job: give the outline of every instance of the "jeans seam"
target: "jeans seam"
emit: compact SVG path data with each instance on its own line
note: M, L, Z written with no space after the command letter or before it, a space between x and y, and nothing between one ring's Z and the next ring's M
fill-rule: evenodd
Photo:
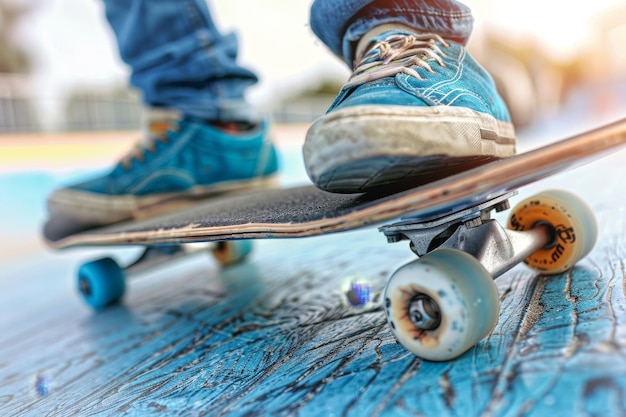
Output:
M202 28L201 20L193 6L193 1L186 1L185 4L188 17L190 19L192 26L193 24L194 29L198 29Z
M203 24L201 15L194 6L195 5L193 0L189 0L185 2L185 6L187 17L194 29L194 37L198 42L198 46L204 49L211 46L214 39L212 35L207 36L206 31L206 25Z
M381 16L398 15L404 14L408 12L410 13L429 16L446 17L457 19L473 18L473 15L471 13L457 12L444 13L440 11L436 10L430 10L426 11L422 9L397 9L392 9L387 10L383 11L373 11L374 16L377 17ZM362 20L365 18L362 17L357 20Z

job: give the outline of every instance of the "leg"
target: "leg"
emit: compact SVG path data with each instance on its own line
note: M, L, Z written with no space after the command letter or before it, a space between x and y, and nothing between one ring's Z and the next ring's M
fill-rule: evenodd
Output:
M237 64L238 43L234 33L223 35L219 33L211 17L205 0L105 0L106 16L117 38L121 58L132 68L131 83L142 92L145 103L151 106L176 109L186 115L207 120L249 120L252 116L252 109L244 100L244 90L258 81L255 74Z
M471 33L472 17L469 9L454 0L369 0L338 2L330 0L316 0L311 9L311 27L333 52L342 57L354 72L324 117L317 120L308 131L304 150L305 164L310 177L318 187L335 192L361 192L380 188L417 186L491 160L512 155L515 151L514 130L506 107L489 75L465 50L464 45Z
M159 132L141 142L106 175L54 191L48 199L49 215L69 217L85 227L107 224L168 211L216 194L244 189L274 186L278 157L269 137L267 122L256 120L251 108L244 100L244 90L258 79L254 74L236 63L237 43L234 35L223 36L216 29L204 0L105 0L107 17L118 39L121 56L132 69L131 83L142 92L145 103L150 106L174 111L178 115L174 123L160 123L168 130Z

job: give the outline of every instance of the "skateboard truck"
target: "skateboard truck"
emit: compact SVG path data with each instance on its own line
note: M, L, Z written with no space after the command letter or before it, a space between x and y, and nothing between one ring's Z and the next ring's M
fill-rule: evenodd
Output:
M512 209L506 229L490 216L492 211L502 211L509 208L508 200L517 193L513 192L503 194L476 205L462 206L444 213L436 212L432 216L407 217L398 222L380 227L390 243L409 240L411 249L420 258L402 266L391 275L385 290L385 310L390 327L396 338L403 346L421 358L436 361L449 360L461 355L489 334L496 326L499 315L499 292L493 280L522 261L542 274L558 274L569 269L592 249L597 237L597 228L592 210L579 198L565 191L553 190L524 200Z
M528 230L521 231L507 230L495 220L490 218L493 210L500 212L509 208L508 199L514 196L517 192L511 192L489 200L485 202L442 217L412 222L410 217L393 224L380 227L379 230L385 234L389 243L410 240L411 250L420 257L438 248L458 249L474 256L490 274L494 279L525 259L533 253L554 241L554 229L547 223L539 224Z

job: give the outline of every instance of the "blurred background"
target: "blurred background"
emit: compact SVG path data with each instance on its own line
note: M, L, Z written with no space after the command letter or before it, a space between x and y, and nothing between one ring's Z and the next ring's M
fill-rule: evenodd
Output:
M140 95L128 85L128 69L121 61L100 0L0 0L0 202L0 259L12 259L40 246L39 231L45 216L45 197L52 188L109 166L140 137L141 115ZM626 112L626 5L623 0L596 0L582 3L569 0L467 0L475 15L475 29L468 48L493 75L510 108L520 139L520 150L539 138L552 140L619 117ZM213 0L209 4L222 31L237 31L241 45L240 60L259 74L261 81L249 93L250 100L275 120L277 141L282 153L286 182L305 181L299 151L308 123L325 112L341 85L349 77L348 69L314 37L308 26L309 0Z
M141 116L138 94L127 86L128 70L119 58L113 36L104 17L103 4L97 0L0 0L0 134L98 131L139 129ZM516 124L521 130L557 112L576 111L573 107L584 106L585 117L592 118L623 107L626 72L626 3L619 0L595 0L584 5L564 0L467 0L477 19L470 47L477 59L492 72L511 109ZM250 99L279 123L307 123L324 112L349 72L317 41L308 28L309 0L216 0L209 3L218 23L224 31L236 30L241 42L241 61L259 73L262 81L250 91Z

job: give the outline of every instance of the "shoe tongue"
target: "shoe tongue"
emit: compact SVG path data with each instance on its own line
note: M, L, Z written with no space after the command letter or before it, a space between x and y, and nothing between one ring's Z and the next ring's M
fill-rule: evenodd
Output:
M374 41L377 42L383 41L392 36L396 35L415 36L416 34L415 32L411 32L406 30L396 29L391 29L380 33L379 35L374 38Z

